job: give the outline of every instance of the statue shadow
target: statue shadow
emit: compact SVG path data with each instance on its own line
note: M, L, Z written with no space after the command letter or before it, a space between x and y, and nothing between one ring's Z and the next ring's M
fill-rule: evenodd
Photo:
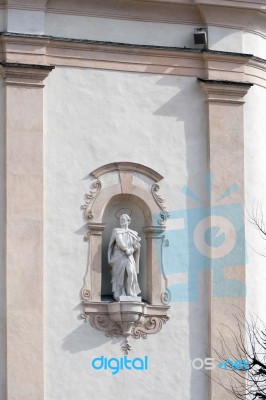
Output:
M90 322L87 322L78 315L77 319L80 321L81 325L73 331L70 334L63 338L63 344L62 346L63 350L68 352L72 354L92 349L95 349L100 347L107 343L111 343L111 345L116 345L123 342L123 338L112 338L105 336L105 332L97 330L90 325ZM82 303L80 303L72 310L78 310L82 312L84 311Z
M82 236L85 236L87 234L88 230L88 228L87 223L81 227L75 231L74 230L74 234Z

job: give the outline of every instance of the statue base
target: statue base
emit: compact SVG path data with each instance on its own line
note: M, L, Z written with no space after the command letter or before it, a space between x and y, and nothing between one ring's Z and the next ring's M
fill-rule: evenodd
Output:
M143 299L139 296L119 296L119 301L122 302L141 302L142 300Z

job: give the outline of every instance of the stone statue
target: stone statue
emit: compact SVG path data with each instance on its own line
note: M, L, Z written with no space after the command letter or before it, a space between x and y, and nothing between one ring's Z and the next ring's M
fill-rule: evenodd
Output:
M120 296L130 296L136 299L141 299L136 297L140 292L137 276L139 272L140 237L139 238L138 233L128 228L131 218L126 214L122 214L120 217L120 224L121 228L116 228L113 230L109 244L108 253L108 262L112 269L111 273L112 275L112 281L111 279L113 296L116 301L123 300Z

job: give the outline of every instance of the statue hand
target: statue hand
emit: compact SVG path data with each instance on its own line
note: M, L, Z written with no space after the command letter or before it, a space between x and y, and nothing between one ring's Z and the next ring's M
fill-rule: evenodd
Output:
M128 250L127 248L126 252L127 256L130 256L134 253L133 252L132 250Z

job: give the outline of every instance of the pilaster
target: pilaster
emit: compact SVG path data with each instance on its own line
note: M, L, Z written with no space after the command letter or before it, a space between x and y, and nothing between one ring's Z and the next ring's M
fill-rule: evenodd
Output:
M165 287L167 286L165 282L166 276L164 273L162 259L162 248L164 236L163 234L166 227L160 226L147 226L142 229L146 237L147 254L146 259L147 275L148 289L147 293L148 297L147 300L152 304L160 304L162 303Z
M101 301L101 294L102 272L102 236L106 225L101 223L88 223L89 233L87 234L86 239L89 240L88 257L88 261L86 273L84 279L84 284L81 291L81 296L84 301Z
M6 241L5 252L6 274L6 327L7 343L6 360L7 400L25 399L30 400L43 400L43 249L43 89L43 82L53 68L49 66L25 65L2 63L1 68L1 73L4 80L5 102L5 151Z
M226 345L234 353L234 345L230 338L227 326L233 329L239 329L234 324L233 314L242 311L245 315L245 255L244 222L243 210L244 204L244 117L243 106L245 102L244 98L252 84L241 82L198 79L206 97L208 117L208 143L209 169L212 179L209 203L210 209L210 219L206 221L207 227L219 227L218 236L224 234L224 243L219 254L217 244L212 242L208 249L209 265L209 339L210 357L217 358L215 351L221 351L221 338L219 332L226 338ZM215 381L210 380L209 400L224 400L224 390ZM211 370L211 377L215 379L225 371ZM212 241L216 239L212 237Z

